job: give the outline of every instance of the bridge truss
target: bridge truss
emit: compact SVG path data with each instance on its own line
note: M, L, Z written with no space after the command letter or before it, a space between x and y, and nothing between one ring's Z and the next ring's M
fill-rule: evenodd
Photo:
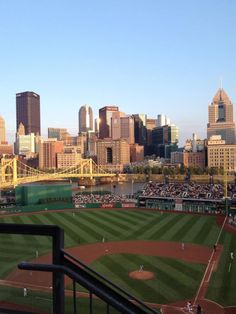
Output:
M63 169L59 170L55 169L54 172L48 171L43 171L30 167L15 157L10 159L4 158L1 159L0 168L0 188L9 188L14 187L20 184L23 184L40 181L54 180L58 180L68 178L87 178L112 177L116 174L106 172L102 167L98 165L91 159L83 159L77 164L68 168Z

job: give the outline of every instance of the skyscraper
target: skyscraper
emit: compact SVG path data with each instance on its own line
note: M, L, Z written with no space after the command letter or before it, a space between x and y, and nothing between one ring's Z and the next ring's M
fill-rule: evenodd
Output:
M92 109L89 105L85 105L80 108L79 113L78 120L79 118L79 133L84 132L93 131L93 114Z
M103 165L104 168L111 169L114 171L119 170L117 171L122 171L123 169L124 164L126 164L130 162L130 146L127 140L123 139L111 140L113 139L105 138L107 139L102 139L97 141L97 162L99 165Z
M236 144L235 137L235 124L233 120L233 105L225 91L221 87L217 92L211 104L208 108L208 114L207 135L208 140L212 135L221 135L222 139L225 140L226 144Z
M115 112L119 111L119 108L116 106L106 106L100 109L99 110L99 137L100 139L109 138L111 137L111 122L112 114Z
M33 133L26 135L18 135L16 139L15 146L15 151L14 149L15 154L24 155L28 157L30 157L34 152L35 154L35 134Z
M0 115L0 144L3 143L7 142L6 141L6 136L5 125L5 121Z
M48 130L48 138L56 138L58 141L63 140L68 136L69 136L69 133L68 133L66 128L53 128L49 127Z
M12 145L8 144L7 140L6 139L6 133L5 122L4 118L0 116L0 155L5 154L10 154L10 156L13 152L13 148Z
M130 145L134 143L134 118L131 116L127 116L123 113L118 111L119 112L115 112L112 114L111 125L111 135L113 140L122 139L126 139Z
M165 125L170 125L170 120L167 116L162 114L158 114L157 117L157 127L161 127Z
M179 133L179 128L172 124L170 125L165 125L161 127L157 127L152 130L152 144L156 146L156 150L155 152L158 156L166 158L170 158L170 154L172 151L176 151L178 147Z
M147 141L147 130L145 125L144 127L143 119L143 115L140 116L139 114L136 114L132 115L134 119L134 125L135 143L136 143L140 145L146 145ZM145 123L146 125L146 120Z
M24 125L25 129L25 133L26 135L32 133L36 135L41 133L40 124L40 96L37 94L33 92L23 92L21 93L17 93L16 96L16 127L17 131L21 122Z
M62 141L58 141L55 139L49 139L47 140L42 140L39 146L39 168L43 169L46 168L56 168L57 164L57 153L62 153L64 148L63 142Z
M151 145L152 143L152 131L157 125L157 119L154 119L150 118L146 120L147 136L147 145Z
M17 135L25 135L25 128L23 124L21 123L20 123L17 131Z
M121 125L121 138L123 138L127 140L129 144L133 144L135 142L134 135L134 118L131 116L124 116L126 117L121 117L120 121Z

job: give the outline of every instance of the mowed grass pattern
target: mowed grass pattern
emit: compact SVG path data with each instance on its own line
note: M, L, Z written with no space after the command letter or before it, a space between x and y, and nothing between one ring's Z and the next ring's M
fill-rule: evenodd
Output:
M1 300L5 300L6 302L13 303L13 299L15 304L20 304L27 307L28 311L32 312L32 308L35 308L35 305L37 305L37 309L39 309L48 313L52 313L53 311L52 295L48 293L45 293L32 290L28 290L28 294L27 297L23 297L23 293L22 289L3 286L0 286L0 292ZM79 313L89 314L89 298L79 298L77 301L77 306L79 309ZM106 304L101 300L93 298L93 303L94 307L96 310L95 314L102 314L106 313ZM74 314L73 302L72 298L65 298L65 314ZM111 308L110 314L119 314L117 311Z
M52 213L22 216L1 217L0 222L21 223L52 224L58 225L65 230L65 247L73 247L89 243L101 242L104 236L106 241L135 240L170 241L201 244L212 247L216 240L220 230L219 226L215 222L215 217L185 214L162 213L155 211L135 210L137 211L121 210L93 210L89 211ZM129 264L134 267L142 264L151 268L159 275L155 286L152 281L143 282L140 289L132 290L142 299L154 302L167 303L172 301L194 297L204 271L205 265L188 264L170 259L164 259L157 257L135 256L124 254L105 256L94 263L94 267L126 289L130 291L130 280L128 276L122 277L116 271L122 267L122 273L129 271L125 268ZM1 236L0 245L1 252L10 247L9 252L0 258L0 277L3 278L20 260L29 260L35 257L35 250L44 255L51 247L50 239L46 237L8 236ZM214 292L209 292L211 298L225 305L233 305L235 301L230 290L235 287L236 278L235 270L228 283L229 277L224 267L230 250L236 250L235 236L223 232L221 241L225 248L219 270L213 277ZM137 282L131 286L136 288Z
M104 256L91 264L92 268L103 274L107 278L112 278L115 283L135 296L140 299L150 302L163 304L176 301L185 298L191 298L194 294L202 275L204 269L204 265L185 263L181 261L158 257L127 254L112 255ZM140 265L144 265L144 270L152 271L155 275L154 279L145 281L135 280L129 277L129 271L138 270Z
M221 258L220 263L217 269L217 272L213 273L212 279L207 293L206 297L210 299L215 300L221 304L228 306L236 305L236 260L231 260L230 256L230 252L234 252L234 256L236 252L236 236L229 233L224 232L219 242L224 246L224 250Z

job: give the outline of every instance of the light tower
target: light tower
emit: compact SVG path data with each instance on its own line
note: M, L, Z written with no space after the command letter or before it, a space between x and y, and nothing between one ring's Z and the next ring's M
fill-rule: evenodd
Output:
M228 178L227 177L227 172L226 157L226 152L224 149L224 193L225 205L226 215L228 215L228 200L227 185Z

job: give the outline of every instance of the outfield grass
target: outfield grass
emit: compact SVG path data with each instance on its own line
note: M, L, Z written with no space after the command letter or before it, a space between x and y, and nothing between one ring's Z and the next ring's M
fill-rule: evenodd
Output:
M51 314L53 309L52 302L52 295L47 293L40 292L28 290L28 295L24 298L22 289L5 287L0 286L0 290L1 300L18 305L19 304L27 307L30 312L30 309L34 309L37 304L37 310L45 311ZM89 298L77 298L77 306L79 313L89 314ZM102 301L94 298L93 301L94 308L96 309L96 314L102 314L106 313L106 304ZM74 313L73 308L73 302L72 298L66 297L65 300L65 313L69 314ZM110 307L110 314L119 314L116 310Z
M236 260L232 261L230 258L230 251L236 253L236 236L234 236L229 233L224 232L219 242L224 246L224 250L218 267L217 272L213 273L213 274L208 291L206 297L210 299L214 300L223 305L228 306L232 305L236 305Z
M181 261L165 258L139 255L125 254L111 255L105 256L93 262L91 266L97 271L103 274L105 277L110 278L120 287L128 291L137 298L148 302L164 304L187 298L190 299L194 296L195 292L198 287L201 280L203 270L206 269L204 265L188 263ZM144 265L144 270L152 271L155 275L155 279L143 281L133 279L129 277L129 272L139 269L139 265Z
M199 244L212 247L216 240L220 230L216 223L214 217L182 214L172 214L148 211L119 211L106 210L102 211L82 211L74 214L70 212L64 213L52 213L22 216L1 217L0 222L19 223L56 224L65 229L65 247L72 247L88 243L101 242L104 236L106 241L135 240L150 240L173 241ZM92 265L110 279L118 283L127 290L133 289L134 293L142 299L154 302L166 303L176 300L193 298L203 274L204 266L156 257L134 256L128 254L104 256ZM0 243L0 251L5 253L0 258L0 278L4 277L17 263L23 260L29 260L35 257L35 250L38 250L40 255L48 251L52 246L49 238L45 237L13 236L1 236ZM213 274L207 297L225 305L235 305L236 277L235 263L228 273L229 255L230 250L236 252L236 236L223 232L220 241L224 246L224 252L217 272ZM127 264L138 265L147 265L155 271L159 279L154 287L154 282L148 281L144 289L143 283L132 282L123 277ZM12 249L6 251L6 247Z

